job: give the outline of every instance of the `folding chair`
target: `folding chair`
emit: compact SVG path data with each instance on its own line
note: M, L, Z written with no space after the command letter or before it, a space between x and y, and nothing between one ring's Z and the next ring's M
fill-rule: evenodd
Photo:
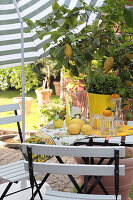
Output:
M18 131L20 138L21 143L23 142L22 133L20 125L20 123L18 122L22 121L22 115L18 115L17 109L18 110L20 109L19 104L15 103L17 104L0 105L0 112L3 112L14 111L15 116L3 117L5 118L0 118L0 125L8 124L11 123L15 123L16 121L17 125Z
M8 192L11 187L14 184L12 183L17 183L23 179L28 178L29 178L29 175L27 171L25 171L24 166L24 160L22 160L8 164L0 166L0 178L1 178L9 182L5 189L0 198L0 200L3 200L4 198L22 190L17 191L9 193ZM14 111L15 115L13 116L6 117L2 118L0 118L0 125L5 124L12 123L16 122L17 123L18 131L20 138L21 144L23 141L22 134L20 124L19 122L22 121L22 115L18 115L17 109L18 110L20 109L19 104L9 104L7 105L0 105L0 112ZM24 188L24 190L27 189L29 188Z
M102 177L103 176L114 176L115 180L114 184L115 186L115 194L113 195L100 195L88 194L87 195L86 187L88 187L88 181L84 186L84 191L81 191L81 193L86 193L86 194L72 193L58 191L54 191L50 190L46 191L45 196L40 198L41 199L67 200L71 199L75 200L79 199L80 200L84 199L91 200L115 200L115 199L119 200L121 199L121 195L117 194L119 193L119 176L124 176L125 174L125 166L123 165L119 165L119 157L124 157L125 155L125 147L111 146L112 147L94 146L61 146L53 145L55 146L36 144L27 144L23 143L22 145L22 149L23 153L27 153L28 155L28 161L24 161L25 169L25 170L29 171L31 185L32 191L32 199L34 199L34 172L62 174L73 175L83 175L88 178L93 176L98 178L100 179L96 182L98 183ZM86 157L95 158L93 157L104 158L109 158L114 159L114 165L108 164L109 165L80 164L74 164L54 163L47 162L43 163L38 163L32 162L32 153L35 154L42 154L59 157L61 156ZM39 188L37 190L41 188L39 186Z

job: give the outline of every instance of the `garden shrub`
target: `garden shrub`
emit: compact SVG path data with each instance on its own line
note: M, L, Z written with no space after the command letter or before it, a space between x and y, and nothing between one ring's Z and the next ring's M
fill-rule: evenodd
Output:
M41 119L42 123L43 124L45 125L46 124L52 120L54 119L52 118L56 115L57 111L58 111L61 116L64 117L65 113L66 115L65 111L65 107L64 104L60 103L61 102L53 101L51 99L51 101L47 103L42 106L40 106Z
M58 74L59 76L59 71L55 69L55 65L54 62L53 62L48 59L43 59L34 62L30 64L28 64L24 66L25 80L25 93L26 93L31 90L36 88L42 86L42 83L45 76L47 76L48 72L48 70L47 65L48 65L50 69L50 73L53 78L56 78ZM4 68L0 69L0 89L3 90L9 89L12 88L19 89L21 93L22 87L22 82L21 84L22 77L21 70L21 66L17 66L19 67Z
M9 89L11 86L10 80L11 74L10 76L12 69L11 68L7 68L3 69L4 68L0 69L0 89L3 90Z

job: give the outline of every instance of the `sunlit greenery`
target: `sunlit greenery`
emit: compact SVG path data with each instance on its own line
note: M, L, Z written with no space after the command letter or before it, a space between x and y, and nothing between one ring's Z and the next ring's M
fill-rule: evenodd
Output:
M42 117L40 111L40 106L38 104L35 92L33 91L29 91L26 96L34 97L33 98L33 100L30 111L30 114L25 116L25 122L26 130L33 130L38 129L40 124L45 124L46 121L42 121ZM0 105L13 103L13 97L19 96L19 91L17 90L10 90L6 91L0 91ZM1 124L0 129L17 129L17 127L16 123L12 124L2 125ZM51 100L57 102L57 105L59 102L59 97L55 95L52 95ZM0 116L1 117L2 117L6 116L10 114L15 114L10 112L8 113L4 113L6 114L1 113Z

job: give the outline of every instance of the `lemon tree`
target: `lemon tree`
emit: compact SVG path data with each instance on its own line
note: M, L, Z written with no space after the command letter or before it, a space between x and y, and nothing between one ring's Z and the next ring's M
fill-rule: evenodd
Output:
M59 5L57 0L55 0L52 6L53 12L45 21L38 20L37 19L35 25L31 20L25 19L31 29L35 29L38 34L40 39L49 34L51 42L44 44L44 52L49 48L49 53L52 59L57 61L56 69L61 69L63 65L66 69L71 70L73 74L77 76L81 73L87 73L88 67L90 65L92 65L92 61L97 60L98 66L103 68L105 60L111 57L113 58L114 62L113 66L108 70L109 72L112 68L114 71L118 69L120 70L128 66L130 71L131 58L130 60L126 55L133 54L133 33L131 25L133 17L132 16L132 5L130 9L125 5L130 3L129 1L119 0L115 1L109 0L104 1L105 4L99 8L92 5L90 6L82 0L79 1L83 2L81 6L70 9L62 5L62 6ZM89 25L88 22L90 12L96 14L98 14L98 18L93 21L92 25ZM78 27L83 24L83 28L78 31Z
M121 83L121 87L119 87L119 94L124 98L133 98L132 84L125 84L127 80L133 83L133 31L132 26L133 14L133 9L131 5L129 9L128 5L133 3L125 0L105 0L103 5L99 7L90 6L82 0L80 0L82 4L81 6L70 9L62 5L62 6L59 5L57 0L55 0L52 6L53 11L45 21L36 20L35 25L31 20L26 19L27 24L28 24L31 30L35 28L40 39L47 35L51 36L50 37L50 42L43 45L44 52L49 51L50 58L57 61L56 69L60 69L64 66L65 70L70 70L70 76L80 77L78 76L82 74L90 77L90 69L99 73L98 69L102 70L106 74L110 73L114 73L120 77ZM89 14L92 13L99 16L94 20L92 24L88 24ZM88 79L84 78L86 85ZM82 28L77 28L82 24Z

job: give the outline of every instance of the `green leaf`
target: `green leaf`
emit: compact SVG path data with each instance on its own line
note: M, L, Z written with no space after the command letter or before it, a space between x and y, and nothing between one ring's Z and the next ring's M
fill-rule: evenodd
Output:
M64 6L61 6L60 9L63 13L64 14L66 14L68 12L68 8L67 10Z
M99 46L100 45L100 41L97 37L94 41L96 44L97 45Z
M85 71L87 72L85 73L90 73L91 75L91 66L87 66ZM90 78L90 77L89 76L89 78Z
M82 39L80 40L85 39L86 39L86 36L80 36L77 38L77 40Z
M56 58L62 62L64 59L65 55L64 51L64 47L57 47L56 54Z
M42 31L36 31L37 34L40 35Z
M52 6L52 10L55 11L59 9L60 7L58 3L56 2L58 1L54 1L53 5Z
M44 32L46 33L39 34L39 39L41 39L42 40L44 36L51 34L50 32Z
M57 22L54 22L51 24L52 28L56 28L60 26L59 25Z
M131 75L129 71L127 70L123 70L123 71L119 73L119 77L120 77L122 81L129 80Z
M71 70L70 69L72 68L72 64L70 63L69 62L68 58L64 58L68 60L68 64L63 66L66 68L65 69ZM64 60L63 63L64 65Z
M75 42L76 38L74 35L69 35L70 40L73 42Z
M57 42L57 39L62 35L57 31L53 31L55 32L51 32L51 39L55 42Z
M75 64L73 67L72 65L71 71L73 75L78 77L79 76L79 72L77 66Z
M62 118L58 111L57 110L57 114L52 118L55 120L62 119Z
M133 97L133 91L130 90L129 95L132 99Z
M31 31L29 29L25 29L24 33L25 32L26 33L30 33Z
M131 111L127 111L125 115L126 120L129 121L131 119L132 115Z
M31 30L35 28L35 24L29 19L25 18L24 20L30 28Z
M57 30L61 33L62 31L63 34L69 31L64 27L62 26Z
M86 72L86 68L84 66L79 68L79 73L85 74Z
M46 26L46 23L39 21L41 20L36 20L37 27L38 26L42 27Z
M69 64L69 59L66 57L64 58L62 63L65 68L67 69Z
M127 46L129 46L133 45L133 43L131 42L126 42L122 44L117 50L119 53L119 51Z
M85 58L89 61L93 60L93 57L91 53L89 53L91 52L86 49L85 50Z
M94 53L95 49L92 45L89 45L88 50L92 53Z
M125 89L126 88L122 87L120 88L119 89L119 94L121 95L125 93Z
M64 17L64 20L67 22L65 23L73 27L76 27L78 23L77 20L77 18L73 16L69 17Z
M43 50L45 51L50 45L50 43L47 43L43 45Z
M62 68L62 63L60 62L58 62L55 66L56 69L59 70Z
M51 57L55 58L55 53L56 49L57 48L53 47L49 49L49 53L51 56Z
M129 27L133 28L133 6L125 6L124 11L124 17L126 22Z

